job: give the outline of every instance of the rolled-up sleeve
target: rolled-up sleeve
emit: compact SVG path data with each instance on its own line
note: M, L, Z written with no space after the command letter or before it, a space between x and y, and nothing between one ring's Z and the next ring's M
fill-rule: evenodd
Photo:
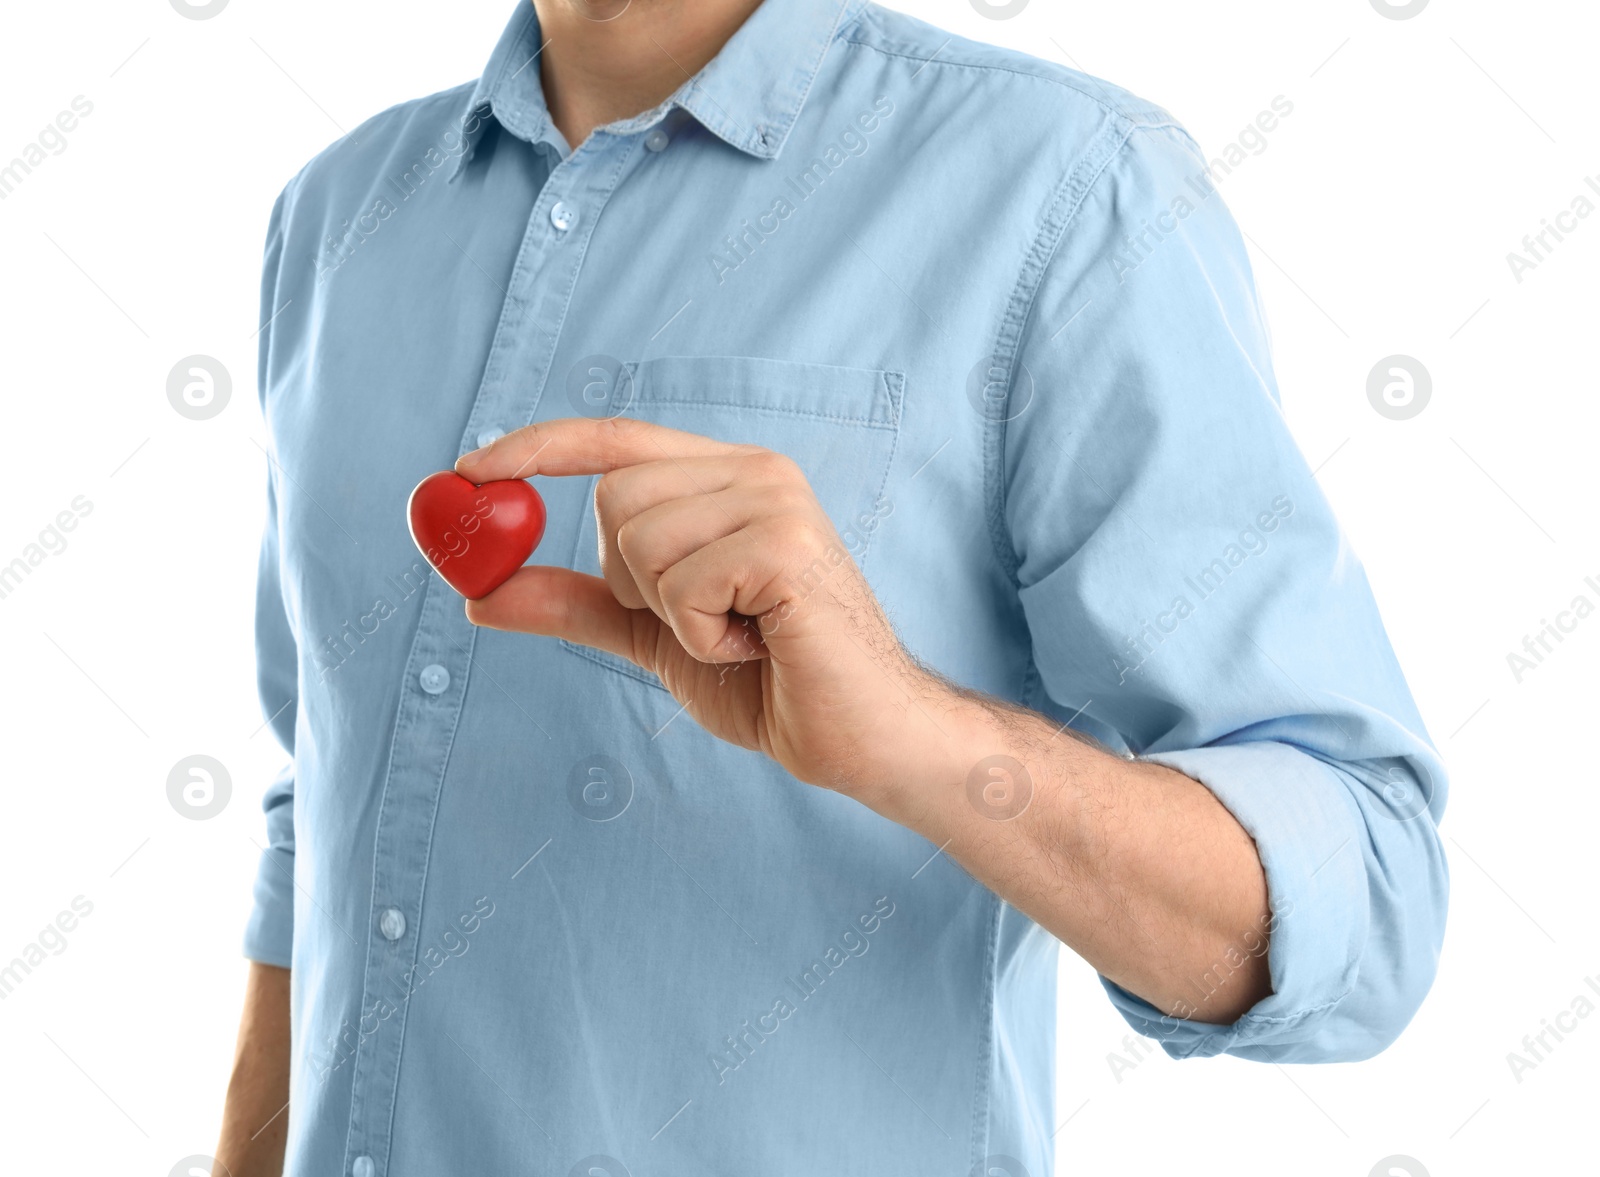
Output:
M292 758L264 793L263 806L266 816L267 837L254 884L252 907L244 934L244 955L251 960L287 968L291 966L294 898L294 774L293 761L298 692L298 649L285 606L280 577L276 473L269 459L266 516L258 563L255 627L258 690L263 710L276 737ZM271 320L275 314L286 191L278 197L270 219L263 265L259 346L258 385L264 400L271 345Z
M1382 625L1367 579L1289 431L1280 409L1267 334L1242 239L1193 142L1178 126L1140 126L1074 198L1055 241L1039 257L1037 288L1019 337L1003 412L993 412L997 544L1014 573L1043 691L1083 727L1129 753L1176 769L1206 785L1253 837L1264 867L1272 913L1267 936L1240 928L1239 952L1266 950L1273 992L1231 1025L1206 1024L1155 1007L1107 981L1109 996L1133 1027L1179 1058L1225 1053L1282 1063L1358 1059L1382 1050L1408 1023L1432 983L1446 915L1448 878L1437 830L1446 782ZM1223 960L1195 986L1223 984L1238 961Z

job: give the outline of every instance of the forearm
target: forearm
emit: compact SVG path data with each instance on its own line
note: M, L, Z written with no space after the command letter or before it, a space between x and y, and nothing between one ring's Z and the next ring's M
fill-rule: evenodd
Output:
M226 1171L234 1177L278 1177L282 1172L287 1134L290 1044L289 988L290 971L253 961L251 968L216 1156L219 1173Z
M918 667L900 645L883 610L795 462L786 456L619 419L554 421L529 426L459 460L456 471L476 484L504 476L602 474L594 494L604 579L554 567L524 566L498 589L465 607L473 623L559 636L618 654L653 672L697 722L721 739L766 753L801 781L840 790L929 838L1125 989L1181 1017L1230 1023L1269 991L1264 935L1269 917L1264 872L1252 839L1205 787L1175 771L1120 759L1058 732L1046 718L967 693ZM1033 784L1029 806L1000 822L967 800L968 775L993 755L1020 761ZM1219 966L1230 971L1226 984L1211 986Z
M928 756L915 766L864 788L857 796L879 812L927 837L983 883L1067 944L1101 974L1170 1015L1229 1024L1271 991L1266 957L1270 914L1264 873L1253 839L1205 786L1174 770L1113 755L1040 716L927 679L913 687L907 722L940 735L927 741Z

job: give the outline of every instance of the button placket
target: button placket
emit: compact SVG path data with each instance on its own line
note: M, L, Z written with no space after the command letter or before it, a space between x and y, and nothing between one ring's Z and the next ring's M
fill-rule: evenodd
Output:
M433 823L466 688L476 629L465 617L459 598L441 578L430 576L404 674L406 684L397 713L376 829L373 876L374 918L370 925L352 1082L351 1116L346 1151L352 1176L364 1156L369 1177L387 1166L394 1099L409 1008L409 980L416 968L420 937L403 940L405 928L419 926Z
M387 1167L399 1071L407 1023L409 980L417 965L421 935L404 936L419 925L434 818L465 693L477 628L467 621L458 596L438 577L430 577L408 660L379 812L373 875L374 918L370 927L361 1005L363 1020L384 1001L395 1010L372 1033L360 1035L353 1066L351 1115L345 1153L352 1177L373 1177ZM604 205L638 154L635 140L619 140L584 153L580 165L596 178L588 185L573 182L581 173L570 157L553 170L532 209L473 406L457 452L466 453L536 414L581 267L544 265L554 250L585 249ZM562 204L573 214L565 231L552 232L554 204ZM532 306L560 307L543 321L528 317ZM546 201L560 191L572 193L546 207ZM564 278L567 287L557 292L551 284ZM575 213L581 200L590 215Z
M513 271L472 414L462 435L461 455L486 443L479 435L494 437L534 421L542 401L559 338L558 330L579 278L580 266L551 267L548 262L558 251L585 250L607 201L640 158L635 137L590 144L556 164L534 204ZM530 320L526 314L531 305L551 305L557 293L563 314L552 316L549 323ZM564 232L554 226L554 210L559 205L576 217ZM565 290L552 290L552 279L565 279ZM587 184L578 181L585 173L595 178Z

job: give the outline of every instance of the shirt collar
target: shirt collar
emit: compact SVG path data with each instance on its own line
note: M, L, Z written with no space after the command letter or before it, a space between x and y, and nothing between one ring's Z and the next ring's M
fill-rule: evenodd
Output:
M607 126L612 133L628 134L647 129L677 108L686 110L711 132L732 146L760 159L777 159L802 108L827 51L842 30L866 5L867 0L765 0L704 69L655 109ZM453 180L471 158L489 117L527 142L559 139L544 101L537 58L544 46L533 0L520 0L471 96L462 121L463 146L449 178Z

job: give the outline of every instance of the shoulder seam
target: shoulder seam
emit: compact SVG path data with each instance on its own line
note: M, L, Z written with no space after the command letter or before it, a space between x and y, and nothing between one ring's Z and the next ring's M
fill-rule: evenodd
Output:
M984 416L984 479L991 544L1006 576L1016 585L1020 562L1010 538L1005 516L1005 455L1007 431L1023 339L1040 287L1068 226L1072 224L1082 204L1124 149L1138 126L1125 118L1109 121L1074 162L1062 180L1019 273L990 362L996 367L1004 367L1007 383L1002 413Z
M924 66L933 65L943 68L1002 74L1042 82L1081 96L1091 101L1107 114L1124 119L1134 125L1155 128L1170 126L1182 129L1180 124L1168 111L1150 102L1142 109L1132 111L1107 101L1104 96L1055 76L1044 70L1033 71L1018 69L999 64L957 60L939 60L937 56L921 57L867 40L860 32L864 21L859 19L853 23L850 35L841 35L840 40L847 45L860 47L885 57L917 62Z
M395 103L367 117L351 130L334 139L308 159L290 183L297 185L312 166L344 145L361 146L364 139L356 137L364 132L375 131L383 124L399 117L403 113L433 101L442 101L458 92L463 92L469 97L477 82L473 80L442 89L429 94Z

